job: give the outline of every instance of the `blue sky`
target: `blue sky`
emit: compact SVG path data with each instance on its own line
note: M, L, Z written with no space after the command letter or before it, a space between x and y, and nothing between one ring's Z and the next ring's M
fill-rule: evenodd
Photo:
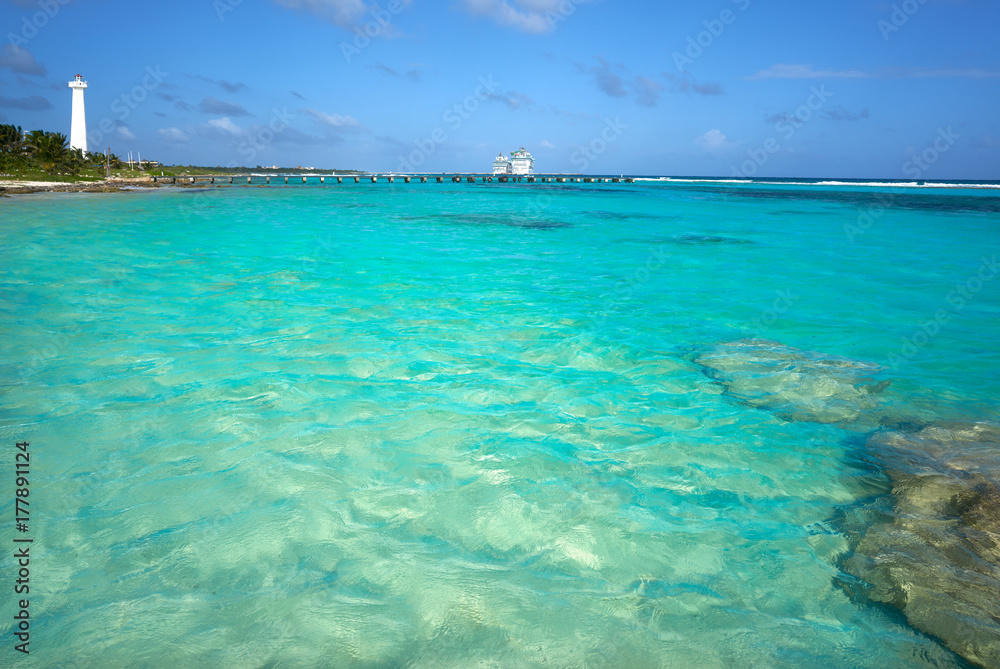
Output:
M535 155L537 171L684 175L960 179L1000 179L1000 4L994 0L841 0L834 2L775 0L647 1L573 0L178 0L168 4L119 0L1 0L0 5L0 122L69 133L71 97L67 82L79 71L89 83L86 98L90 147L174 163L304 166L381 171L488 171L495 155L524 145Z

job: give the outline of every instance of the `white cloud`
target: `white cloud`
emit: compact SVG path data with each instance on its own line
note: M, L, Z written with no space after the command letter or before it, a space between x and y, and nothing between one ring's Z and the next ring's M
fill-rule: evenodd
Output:
M543 140L540 144L541 147L551 149L555 149L556 147L553 143L547 140Z
M116 131L123 139L130 140L135 140L136 138L135 134L133 133L127 125L124 124L117 126Z
M508 105L511 109L516 110L525 107L531 107L535 104L532 99L526 95L515 91L508 91L499 93L487 93L483 96L488 100L499 102Z
M815 70L811 65L795 64L777 64L765 70L761 70L749 78L754 80L775 78L780 79L840 78L867 78L873 76L869 73L856 70L837 71L833 70Z
M725 135L719 129L712 129L695 139L695 143L699 145L701 148L710 153L719 153L729 149L735 147L735 143L729 141Z
M565 10L567 6L577 9L576 5L590 0L460 0L460 6L474 15L486 15L502 26L511 26L526 33L539 34L551 32L559 22L569 19L573 12Z
M320 124L336 128L342 128L357 127L360 125L357 120L349 116L343 116L339 114L330 115L315 109L310 108L306 108L301 111L311 116Z
M209 120L208 125L233 135L239 135L241 131L241 128L231 121L230 117L221 117L223 118Z
M1000 77L1000 71L992 70L987 70L980 68L962 68L958 69L926 69L910 71L906 76L914 78L927 78L931 77L940 78L971 78L975 79L996 78Z
M983 79L1000 78L1000 71L980 68L883 68L870 72L855 70L816 70L811 65L799 64L779 64L760 71L747 78L751 80L774 79L815 79L848 78L858 79L867 78L893 79L932 78L960 78Z
M185 132L175 127L169 127L171 128L160 129L157 131L159 136L164 140L168 142L179 143L187 142L189 138Z
M700 84L688 73L683 76L678 76L672 73L664 72L663 75L671 84L674 91L689 95L692 93L705 96L716 96L725 94L722 87L719 83L711 82Z
M279 5L291 9L309 12L334 24L343 27L350 27L358 23L366 12L368 8L363 0L273 0Z
M395 34L391 23L396 15L411 4L412 0L374 1L369 4L362 0L273 0L277 5L290 9L307 12L342 28L349 29L371 22L377 22L381 30L381 36L388 37Z

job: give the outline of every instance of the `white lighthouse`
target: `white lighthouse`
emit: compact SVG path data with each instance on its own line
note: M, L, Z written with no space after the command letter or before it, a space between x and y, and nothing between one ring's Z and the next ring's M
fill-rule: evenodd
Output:
M70 147L74 149L78 148L87 154L87 136L85 115L84 92L87 87L87 82L83 80L82 75L77 74L74 80L68 84L73 91L71 131L70 138Z

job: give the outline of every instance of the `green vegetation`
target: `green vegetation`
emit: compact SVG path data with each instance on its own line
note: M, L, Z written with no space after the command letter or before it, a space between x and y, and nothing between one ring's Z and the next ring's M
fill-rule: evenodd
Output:
M189 166L176 165L172 166L163 166L149 169L148 173L153 176L182 176L223 176L240 175L252 173L257 174L293 174L305 172L330 175L335 173L340 175L355 174L360 174L364 172L353 170L312 169L307 170L301 166L293 167L265 167L261 166L251 167L244 166L230 167L217 166L213 167L188 165Z
M69 148L67 138L64 134L35 130L25 134L19 126L0 124L0 173L6 176L42 181L51 180L82 181L97 180L104 177L105 156L95 153L84 155L81 150ZM112 164L120 166L120 160L112 156Z
M85 154L78 149L70 149L65 134L35 130L25 134L20 126L0 124L0 178L10 177L24 180L81 182L102 180L106 177L105 155L97 152ZM141 168L137 165L131 166L112 153L110 157L111 177L133 178L147 175L180 176L192 175L205 176L228 176L238 174L257 173L286 174L304 171L302 167L271 168L258 166L254 168L242 167L169 166ZM355 174L355 170L335 170L339 174ZM334 170L309 170L319 173L333 174Z
M175 165L171 166L165 166L149 169L150 174L156 176L177 176L227 176L247 173L254 170L244 167L235 167L231 168L218 166L214 167L187 165Z

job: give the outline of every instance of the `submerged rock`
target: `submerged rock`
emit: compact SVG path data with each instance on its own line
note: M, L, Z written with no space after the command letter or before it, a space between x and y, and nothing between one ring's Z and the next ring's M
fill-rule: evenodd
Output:
M677 237L671 239L672 242L680 245L709 245L720 244L743 245L753 245L754 242L747 240L709 235L688 234Z
M868 440L869 455L889 475L893 495L870 506L883 508L874 514L876 521L858 532L854 552L842 563L842 570L860 580L864 587L847 587L849 593L898 608L913 626L935 637L966 660L983 667L1000 667L1000 463L1000 424L973 423L928 427L916 432L879 432Z
M436 222L447 221L458 225L487 226L495 225L536 230L546 230L573 227L569 223L551 220L530 214L514 215L502 214L459 214L439 213L432 215L405 216L400 220L417 221L431 221Z
M841 564L842 571L856 580L841 584L853 598L897 607L912 626L932 636L969 662L984 667L1000 668L1000 423L937 424L908 430L880 430L867 439L867 457L887 475L892 487L891 494L846 512L844 529L852 538L853 551ZM795 349L773 341L748 339L719 345L695 359L707 375L723 384L727 394L750 406L770 410L786 420L831 423L854 427L900 424L913 425L914 421L890 420L889 407L880 407L875 398L890 382L877 379L882 369L877 365Z
M777 342L758 339L746 339L719 345L698 357L696 361L710 377L722 383L729 395L752 407L771 410L785 420L824 423L850 423L858 420L863 413L876 408L875 396L889 385L888 381L876 382L876 375L883 369L878 365L796 349Z

